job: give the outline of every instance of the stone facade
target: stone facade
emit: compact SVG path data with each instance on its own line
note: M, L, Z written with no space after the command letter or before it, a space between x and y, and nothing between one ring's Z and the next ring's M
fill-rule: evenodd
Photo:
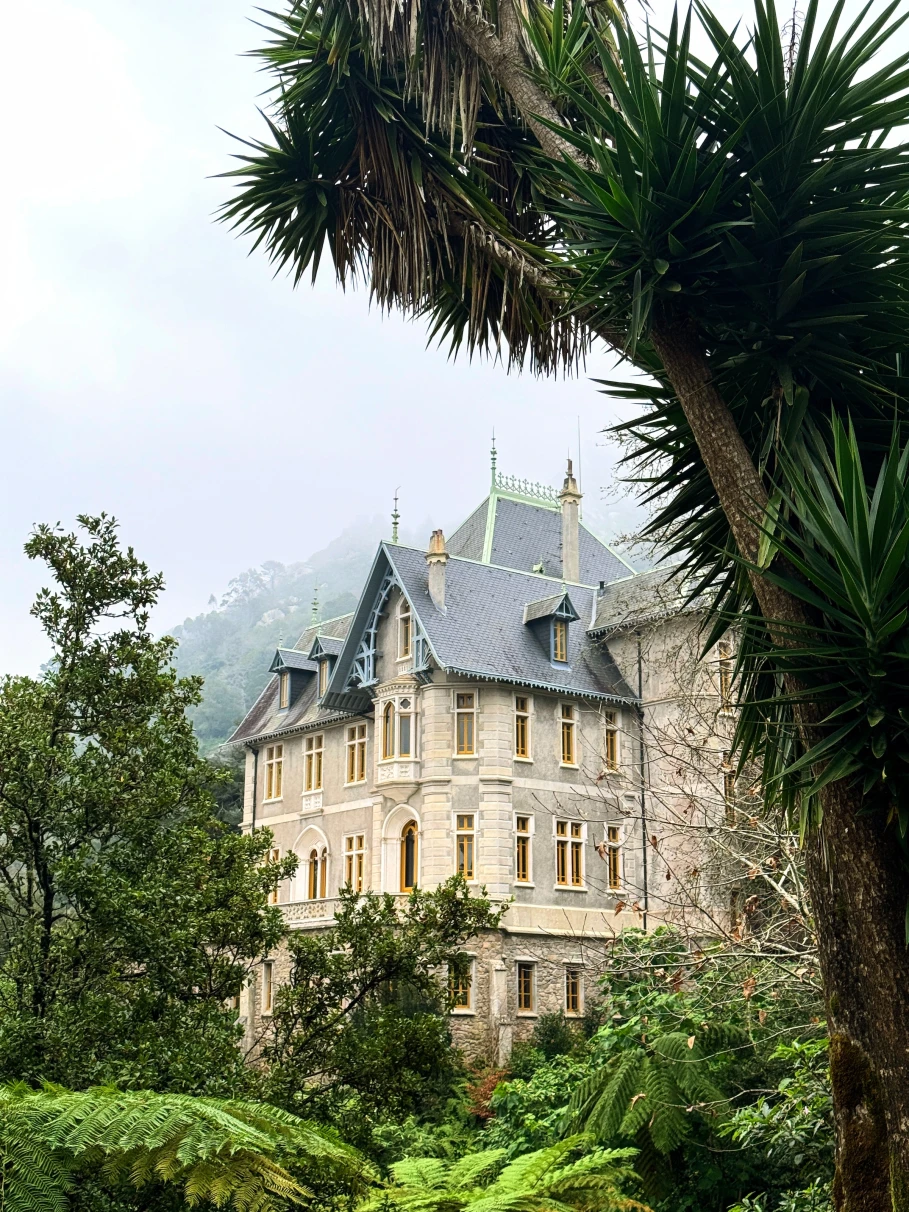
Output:
M669 654L690 622L665 609L649 620L625 607L609 585L639 581L586 531L577 532L577 492L569 475L560 498L502 491L491 494L486 516L495 520L498 498L527 509L526 525L538 525L543 550L552 525L569 530L569 554L583 577L597 558L618 577L592 585L530 568L492 564L495 535L476 536L478 511L451 545L483 542L487 560L449 554L438 531L427 555L384 544L356 614L313 624L293 649L276 653L273 679L233 739L247 751L244 829L270 828L277 851L298 855L298 872L278 896L292 929L323 929L332 919L338 890L347 883L403 895L412 883L431 889L460 868L470 884L508 907L499 930L472 941L471 1004L452 1013L453 1036L467 1049L501 1061L544 1012L584 1013L610 939L627 924L650 927L669 916L670 901L653 891L666 858L656 839L673 786L672 755L647 752L648 719L668 730L685 695L673 693L666 676ZM269 991L288 976L285 954L271 956L245 994L243 1010L253 1034ZM694 676L714 717L718 699L709 669L698 666ZM680 644L690 657L694 645L690 633ZM645 659L640 645L646 632L650 648ZM718 755L715 737L705 745Z

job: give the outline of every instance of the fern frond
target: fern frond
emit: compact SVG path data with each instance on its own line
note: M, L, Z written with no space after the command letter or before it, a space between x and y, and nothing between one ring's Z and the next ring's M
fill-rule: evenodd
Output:
M657 1151L665 1155L671 1153L685 1138L691 1126L685 1111L685 1102L674 1080L671 1066L664 1063L653 1063L648 1067L646 1091L650 1103L651 1117L648 1123L650 1136Z
M449 1185L452 1189L457 1190L486 1185L500 1169L507 1156L507 1150L501 1148L484 1150L468 1154L451 1166L448 1178Z
M627 1111L631 1099L640 1087L641 1071L644 1054L642 1050L637 1049L625 1054L602 1081L600 1095L588 1113L584 1127L597 1141L607 1141L615 1136Z

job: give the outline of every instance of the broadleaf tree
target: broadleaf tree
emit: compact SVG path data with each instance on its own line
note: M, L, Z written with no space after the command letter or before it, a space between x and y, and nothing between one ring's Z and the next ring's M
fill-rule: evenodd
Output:
M258 53L276 88L266 135L243 150L223 216L298 280L328 252L340 281L362 280L379 303L419 315L456 349L501 351L505 360L547 373L574 367L593 341L606 342L642 375L621 390L641 401L641 416L627 428L657 511L653 525L715 602L713 638L734 619L746 635L740 655L742 759L762 758L768 798L800 816L825 980L838 1143L836 1198L840 1207L909 1207L909 954L906 947L907 815L899 718L878 705L882 653L898 667L907 641L906 615L887 593L844 574L851 591L845 604L811 581L816 565L781 551L811 508L800 501L806 464L834 470L830 496L862 527L892 437L905 444L906 386L903 353L909 304L906 211L909 165L900 132L909 117L909 55L886 58L890 41L908 16L896 0L843 25L844 0L821 21L818 0L808 3L796 37L784 36L772 0L755 0L753 29L728 31L701 2L660 36L608 5L573 5L565 0L401 0L296 0L283 12L266 16L267 41ZM860 690L822 672L830 622L865 631L868 666ZM858 478L841 483L830 415L850 427ZM900 558L881 528L867 569L873 580ZM829 740L851 723L849 755L841 758ZM691 52L693 22L711 50L707 61Z
M49 566L54 583L39 593L33 611L48 637L49 659L40 677L7 677L0 684L0 1071L1 1080L56 1081L80 1088L99 1081L192 1093L231 1094L243 1090L249 1080L240 1049L237 1015L229 1007L256 961L284 935L280 911L268 903L271 890L293 870L293 860L263 864L271 840L267 831L244 837L216 819L212 765L200 757L186 709L199 698L199 679L179 679L172 668L174 640L154 637L148 620L163 583L121 542L113 518L84 516L77 533L40 525L26 544L27 554Z

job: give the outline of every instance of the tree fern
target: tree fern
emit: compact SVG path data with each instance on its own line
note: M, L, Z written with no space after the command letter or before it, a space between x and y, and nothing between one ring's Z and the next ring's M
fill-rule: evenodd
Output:
M505 1149L486 1150L451 1163L436 1158L406 1159L391 1166L394 1181L383 1192L373 1192L361 1203L360 1212L398 1209L402 1212L574 1212L581 1207L587 1212L648 1212L644 1205L624 1194L621 1187L634 1179L631 1165L636 1149L590 1149L588 1137L573 1136L550 1147L520 1156L498 1172L506 1155Z
M0 1212L63 1212L78 1171L92 1170L112 1180L126 1178L138 1187L154 1179L181 1184L188 1207L205 1201L241 1212L265 1212L303 1202L308 1194L285 1167L289 1164L316 1164L351 1175L364 1167L355 1152L313 1126L285 1112L259 1104L147 1092L123 1092L108 1087L77 1094L52 1085L38 1091L21 1085L0 1087Z

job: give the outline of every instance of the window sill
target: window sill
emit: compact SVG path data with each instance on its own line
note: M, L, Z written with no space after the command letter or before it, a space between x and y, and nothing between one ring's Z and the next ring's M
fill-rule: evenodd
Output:
M560 762L560 768L573 770L580 771L580 766L576 763L570 763Z
M450 1010L450 1016L462 1018L465 1017L476 1017L476 1011L472 1009L463 1008Z
M535 1019L540 1017L539 1012L535 1011L518 1010L515 1017L527 1019Z
M512 761L527 764L533 764L533 759L529 757L514 756Z
M576 894L581 893L585 894L589 892L589 889L585 886L555 884L553 887L556 892L567 892Z
M472 761L477 759L478 755L475 751L474 753L454 754L452 756L452 761L461 761L465 760Z
M531 881L524 881L514 880L515 887L532 889L535 888L535 883Z
M367 780L365 778L351 782L345 782L343 785L344 788L349 788L363 786L366 784Z
M262 800L262 805L274 804L283 802L283 796L275 798L268 799Z

